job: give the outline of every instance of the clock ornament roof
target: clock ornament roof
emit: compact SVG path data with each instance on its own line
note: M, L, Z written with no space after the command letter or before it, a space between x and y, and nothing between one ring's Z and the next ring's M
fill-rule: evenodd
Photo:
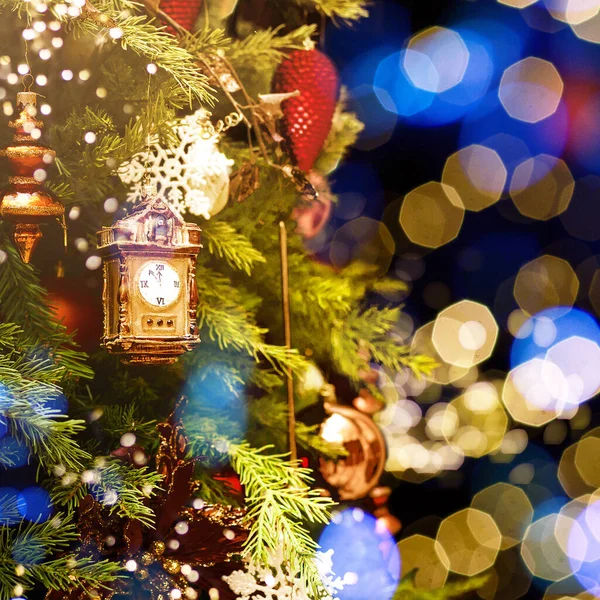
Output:
M114 243L121 245L153 245L168 248L200 248L200 228L197 224L185 222L179 213L158 195L154 186L144 185L142 189L141 200L131 211L128 215L117 221L111 227L104 227L98 233L99 248L103 248Z

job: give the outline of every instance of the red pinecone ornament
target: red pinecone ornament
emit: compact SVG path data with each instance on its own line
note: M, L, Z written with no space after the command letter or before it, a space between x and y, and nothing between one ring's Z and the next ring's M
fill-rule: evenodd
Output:
M297 90L301 93L282 102L283 120L282 118L283 134L287 140L288 150L297 167L307 173L313 166L321 150L330 130L339 92L339 79L337 71L333 63L326 55L315 49L310 50L293 50L278 68L274 76L273 89L274 93L289 93Z
M168 15L182 27L188 31L192 30L203 6L203 0L161 0L159 5L160 9Z

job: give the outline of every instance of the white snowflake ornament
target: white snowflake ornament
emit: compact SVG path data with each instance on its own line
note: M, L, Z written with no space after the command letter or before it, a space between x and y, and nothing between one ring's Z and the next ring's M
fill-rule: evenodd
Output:
M285 559L283 545L270 555L270 563L268 567L259 566L248 559L246 571L238 570L222 578L236 595L238 600L311 600L303 586L300 578L289 573L287 562ZM341 578L335 576L332 571L333 563L331 559L334 550L330 550L326 553L318 552L315 561L323 584L324 592L319 600L339 600L335 596L336 592L342 590L345 584Z
M200 109L194 113L180 120L175 129L181 144L173 148L164 148L155 139L150 145L150 153L143 152L136 155L129 161L121 165L118 172L122 181L131 186L126 201L131 202L137 201L139 184L147 170L152 181L156 183L158 190L169 202L172 208L181 213L187 212L208 219L218 213L226 206L229 195L229 175L234 162L218 150L219 135L214 128L207 127L209 115L205 110Z

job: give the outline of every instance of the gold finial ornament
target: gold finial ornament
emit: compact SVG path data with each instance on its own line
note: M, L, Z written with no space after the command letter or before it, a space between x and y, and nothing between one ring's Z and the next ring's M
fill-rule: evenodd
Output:
M9 122L9 127L15 130L12 144L0 151L0 156L7 157L10 168L9 187L0 193L0 216L4 219L15 223L14 240L23 261L28 264L42 234L39 223L62 217L64 213L64 207L42 184L46 177L46 169L55 159L55 152L37 143L44 123L36 119L36 93L26 91L17 93L17 109L19 113L16 120Z
M162 364L174 362L179 355L194 348L200 341L196 317L198 298L195 276L196 262L201 245L201 231L198 225L186 222L148 185L143 185L141 202L135 206L129 215L98 232L98 248L103 258L104 278L103 304L104 308L104 329L103 344L110 352L122 355L122 361L129 364Z

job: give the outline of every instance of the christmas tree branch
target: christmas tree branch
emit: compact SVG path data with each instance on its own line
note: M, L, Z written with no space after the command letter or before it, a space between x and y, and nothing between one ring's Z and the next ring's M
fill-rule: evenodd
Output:
M284 373L287 368L291 368L294 372L301 372L307 365L306 360L294 350L266 343L263 338L268 330L260 327L255 323L248 307L244 305L240 289L233 286L228 278L209 269L203 268L197 272L197 281L199 297L198 316L199 325L206 330L209 338L218 343L219 348L246 352L258 360L262 357L279 373ZM251 298L247 297L245 302L256 302Z
M214 100L206 78L197 67L192 55L179 45L175 37L154 25L145 15L133 15L140 5L133 2L111 2L111 0L99 0L93 3L87 0L80 17L73 20L74 24L84 31L96 35L100 32L105 33L107 28L112 32L119 31L117 39L124 50L130 49L137 54L146 58L171 75L188 96L190 103L194 98L202 103L212 104Z
M339 370L357 383L361 381L361 374L370 369L369 359L359 354L360 349L365 350L369 357L394 372L408 367L418 376L429 374L437 365L432 358L411 354L410 347L392 338L392 331L398 320L401 308L384 308L370 307L363 311L355 309L343 321L337 321L331 333L332 355Z
M70 519L59 514L44 523L21 523L18 527L10 528L4 527L0 529L0 598L12 598L15 594L15 590L19 585L25 590L31 588L37 582L49 589L69 589L76 581L85 589L97 589L115 578L121 568L119 564L103 560L78 559L70 554L48 561L43 560L48 556L67 547L78 538L78 531Z
M178 44L177 38L159 28L144 15L136 14L140 7L138 3L125 0L98 0L94 2L86 0L78 13L68 12L68 6L57 0L46 2L57 19L72 24L78 31L95 36L104 36L106 42L112 39L114 43L119 43L124 50L128 49L154 63L170 75L186 93L190 102L195 99L202 103L212 104L214 100L206 77L197 67L193 56ZM6 7L16 11L20 16L24 13L31 17L36 8L31 3L20 0L0 0L0 9Z
M124 434L131 433L135 435L137 444L145 446L153 442L156 436L156 421L147 419L141 415L138 405L158 399L157 393L144 378L138 377L133 379L137 385L128 388L126 382L124 386L118 385L124 396L132 400L128 404L122 405L105 405L101 407L102 415L99 420L103 430L109 439L108 444L112 447L116 447ZM145 392L141 398L136 398L139 385ZM130 380L129 372L124 372L119 379Z
M269 448L253 449L247 444L231 444L228 451L233 468L238 474L246 492L247 518L251 526L245 548L256 563L268 565L270 554L283 545L290 573L298 573L309 596L317 598L327 596L314 561L314 555L318 547L301 522L327 523L329 519L329 510L335 503L329 498L321 496L319 492L310 488L309 484L312 480L309 469L300 468L297 464L286 460L284 455L269 455L264 452Z
M6 258L0 265L0 312L3 321L20 325L31 347L38 346L38 353L44 349L48 356L53 357L63 370L63 377L65 382L79 378L91 378L93 374L90 368L84 363L86 355L71 348L74 344L70 335L66 333L66 328L56 322L52 308L47 303L46 292L41 286L32 266L24 263L2 229L0 227L0 252Z
M226 54L229 63L237 69L247 66L250 62L256 68L272 68L284 59L287 51L294 49L303 49L305 41L316 34L316 25L304 25L286 34L281 34L283 26L256 31L254 35L246 37L244 40L232 42L230 50Z
M91 468L77 473L66 473L62 480L61 485L54 488L52 499L57 504L67 506L72 509L89 492L98 502L110 508L110 513L142 522L147 527L152 528L154 524L154 512L146 504L147 499L155 494L162 480L162 476L146 467L137 468L131 467L116 458L99 458Z
M367 7L370 0L309 0L318 10L326 16L334 20L337 18L348 22L355 21L368 16L368 12Z
M480 589L489 579L489 575L483 575L448 583L441 588L429 590L418 588L414 585L414 576L417 571L415 570L401 581L391 600L443 600L462 597L471 592Z
M4 339L4 346L0 352L0 380L2 384L2 393L0 393L0 412L8 421L10 434L17 444L26 447L31 455L35 456L41 467L50 473L58 464L70 469L80 469L89 456L86 452L81 449L75 439L75 435L84 428L84 421L65 418L54 406L63 394L57 384L63 377L62 367L58 366L36 347L27 347L22 336L18 336L19 331L11 325L1 324L0 335L7 330L10 336ZM10 454L5 456L0 449L0 463L10 464L13 460ZM5 450L11 446L4 446Z
M252 269L255 263L266 263L264 255L254 248L248 239L243 235L238 233L228 222L212 219L203 224L203 239L207 244L207 248L210 253L224 259L232 267L244 271L247 275L251 275Z
M279 393L271 393L249 404L250 414L255 424L250 430L251 442L255 445L265 443L265 436L260 437L267 432L269 437L273 438L278 442L278 447L284 448L287 443L288 427L288 413L286 399ZM342 445L324 440L319 434L320 425L310 426L297 419L295 429L297 442L306 449L312 451L321 456L336 459L347 456L347 452ZM277 391L283 392L283 388Z

